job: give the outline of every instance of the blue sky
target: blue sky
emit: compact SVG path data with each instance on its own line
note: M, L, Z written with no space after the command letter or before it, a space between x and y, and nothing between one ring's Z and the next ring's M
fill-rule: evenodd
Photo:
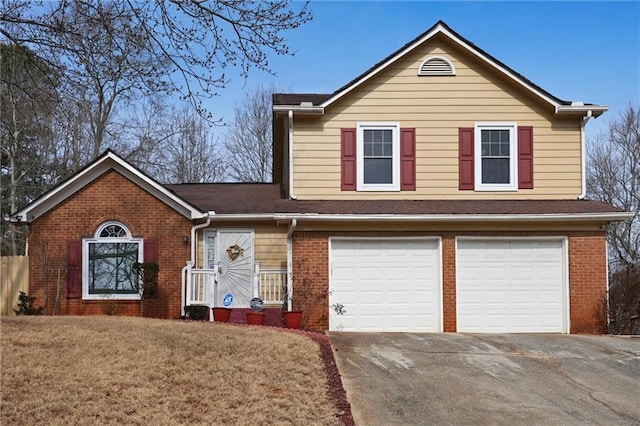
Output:
M402 2L378 1L312 1L310 5L314 18L311 22L286 34L291 50L296 52L295 57L271 57L270 62L276 77L253 69L247 82L230 72L232 80L228 87L207 104L213 113L228 120L232 118L234 104L242 100L245 91L259 84L274 84L285 91L304 93L331 93L432 26L441 19L461 35L549 92L562 99L609 105L610 111L587 126L587 135L592 136L601 131L606 123L624 109L628 103L640 105L640 2L581 2L577 1L555 2L438 2L424 1Z

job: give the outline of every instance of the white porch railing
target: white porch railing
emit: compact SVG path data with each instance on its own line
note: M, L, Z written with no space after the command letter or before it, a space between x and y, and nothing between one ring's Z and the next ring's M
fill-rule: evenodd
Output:
M198 269L187 266L184 281L185 306L192 305L207 305L211 307L215 307L215 302L218 298L216 293L218 289L217 284L217 268L211 269ZM286 285L287 275L286 269L261 269L259 263L255 263L254 273L253 294L258 296L263 299L264 304L282 304L285 296L284 289Z
M278 269L261 269L259 272L259 294L261 299L263 299L264 304L282 304L285 296L284 291L284 287L286 286L287 272L286 270Z

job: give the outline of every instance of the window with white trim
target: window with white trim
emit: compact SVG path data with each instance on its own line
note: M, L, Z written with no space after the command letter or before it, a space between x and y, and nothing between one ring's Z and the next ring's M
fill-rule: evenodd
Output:
M475 143L475 174L476 190L517 190L517 123L476 123L474 139Z
M133 272L132 267L135 262L142 262L143 256L143 240L139 238L133 238L127 227L118 222L108 222L98 227L93 238L83 239L83 299L101 299L106 296L116 299L128 299L135 300L140 298L140 294L135 288L135 281L137 277Z
M396 191L400 190L399 177L399 123L357 123L357 189L365 191Z

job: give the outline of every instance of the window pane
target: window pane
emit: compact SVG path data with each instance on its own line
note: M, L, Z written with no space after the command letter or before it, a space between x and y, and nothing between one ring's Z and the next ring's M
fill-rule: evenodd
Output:
M364 130L364 141L365 143L374 141L373 140L373 131L371 130Z
M132 271L133 263L138 261L138 243L89 243L89 258L88 262L89 276L89 294L95 294L118 293L133 294L137 293L133 284L136 278Z
M383 154L383 150L382 143L376 142L373 147L373 156L376 157L381 157Z
M509 158L482 158L482 184L490 184L494 183L499 184L510 184L509 173Z
M384 158L380 159L376 158L372 159L364 159L364 184L392 184L392 159L388 159Z
M215 236L207 236L207 263L206 267L209 268L213 268L215 264Z

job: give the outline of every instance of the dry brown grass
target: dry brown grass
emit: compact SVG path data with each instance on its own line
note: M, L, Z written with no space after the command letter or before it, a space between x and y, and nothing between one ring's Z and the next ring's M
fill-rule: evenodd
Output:
M118 317L10 317L1 319L0 341L1 355L1 423L5 425L26 424L143 424L147 425L188 424L337 424L334 408L327 395L327 385L317 344L306 337L264 329L217 324Z

